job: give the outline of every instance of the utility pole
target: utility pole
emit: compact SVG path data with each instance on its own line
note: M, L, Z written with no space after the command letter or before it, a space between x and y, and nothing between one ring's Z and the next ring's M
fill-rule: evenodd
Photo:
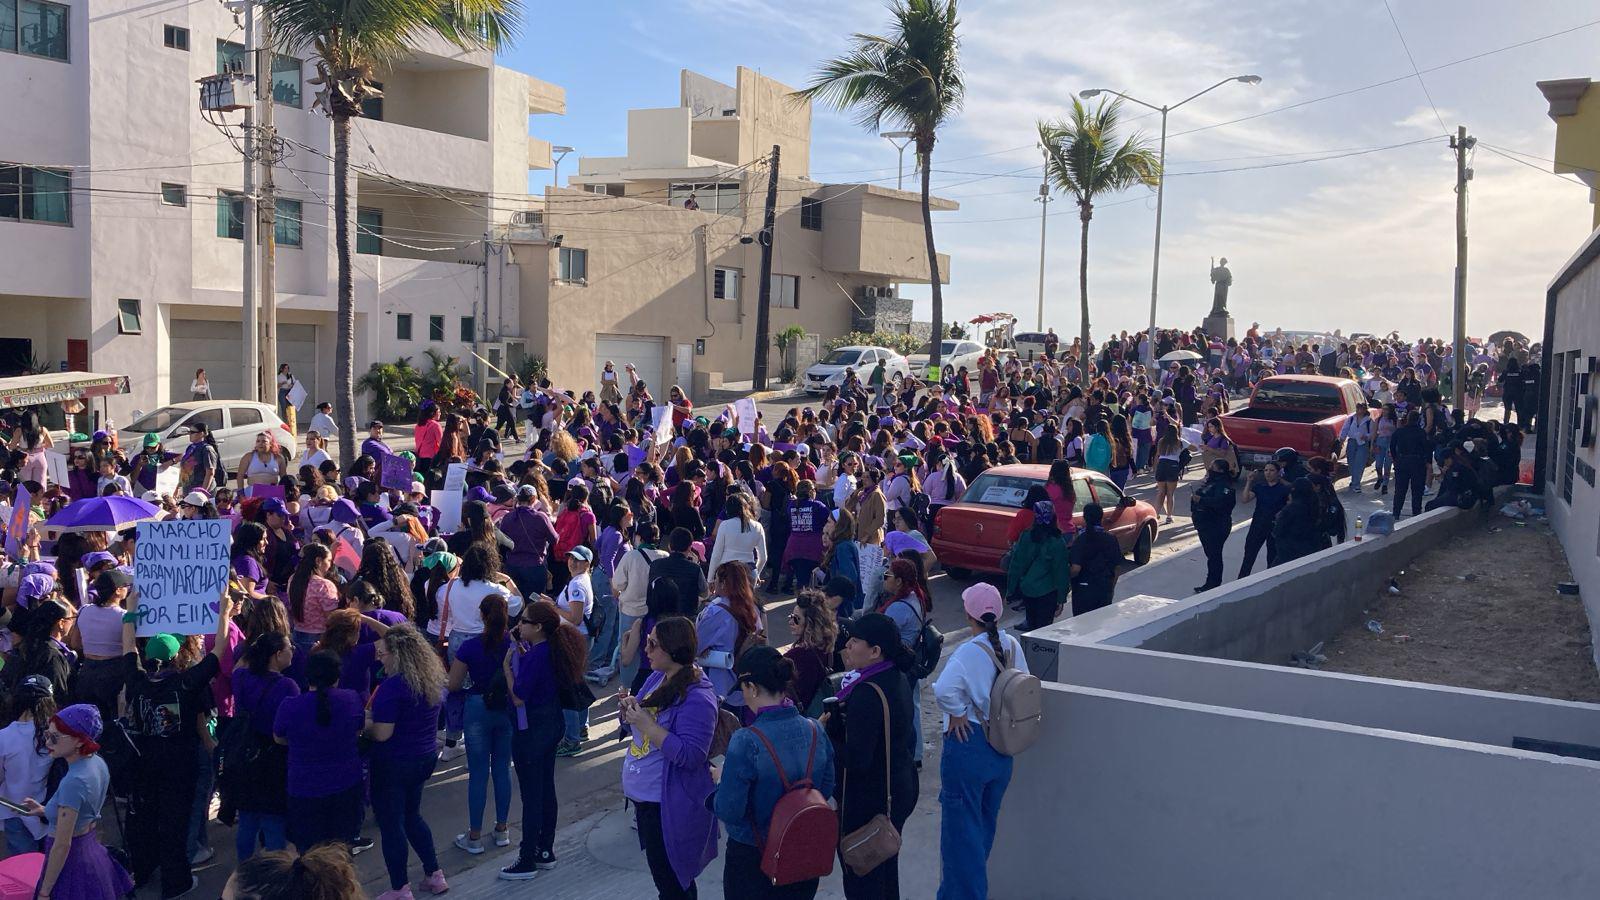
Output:
M1156 373L1156 321L1159 283L1159 273L1165 170L1165 147L1167 135L1167 124L1170 107L1163 105L1160 110L1162 118L1157 180L1157 203L1155 221L1151 295L1149 325L1146 335L1147 350L1145 364L1147 373Z
M1472 179L1472 170L1467 167L1467 155L1477 140L1468 136L1467 129L1463 124L1450 144L1456 155L1456 261L1454 295L1454 317L1452 359L1452 409L1464 409L1465 373L1467 267L1468 254L1467 213L1468 182Z
M1041 203L1041 223L1037 323L1037 330L1041 332L1045 331L1044 315L1046 248L1046 230L1048 205L1051 201L1048 182L1048 156L1046 162L1046 180L1041 182L1039 189L1039 196L1035 199Z
M256 295L256 204L254 192L255 184L255 115L253 102L244 109L244 156L242 221L243 271L242 300L243 308L241 349L242 359L240 399L260 401L258 365L258 332L259 328ZM255 12L253 3L246 3L243 10L245 47L243 65L247 83L252 83L255 71Z
M475 358L473 368L476 373L474 388L485 406L490 406L486 399L488 371L484 359L484 348L483 339L489 313L489 297L490 277L489 273L491 232L487 231L483 235L482 253L483 273L482 282L482 310L480 315L476 305L474 310L473 351Z
M277 309L275 287L275 194L274 171L277 153L277 145L274 125L273 68L274 54L270 16L264 12L261 20L259 57L256 61L256 96L259 108L260 135L258 156L261 164L257 210L260 257L260 283L262 314L260 345L263 395L276 399L278 363L276 355L277 333Z
M774 145L771 153L768 188L765 206L763 230L760 235L761 257L759 295L757 314L757 331L753 370L753 391L765 391L768 369L772 263L779 171L780 145Z

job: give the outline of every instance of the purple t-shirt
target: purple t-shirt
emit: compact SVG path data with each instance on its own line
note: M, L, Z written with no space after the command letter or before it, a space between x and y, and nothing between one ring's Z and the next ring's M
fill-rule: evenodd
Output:
M347 789L360 782L363 772L356 742L366 719L361 695L351 690L334 688L328 691L329 723L324 726L317 721L318 694L313 692L300 695L285 701L279 706L272 729L273 734L288 742L288 794L293 797L325 797Z
M338 687L355 692L362 697L370 696L372 686L372 681L378 669L375 652L376 642L357 644L342 657L341 664L341 671Z
M509 649L509 641L503 639L496 649L486 648L482 636L465 639L455 655L467 668L469 677L465 690L468 694L482 695L496 672L502 666L505 654Z
M515 668L513 690L527 707L538 707L557 703L556 675L549 641L541 641L522 654Z
M232 686L236 715L250 714L252 729L262 735L270 735L278 708L285 700L300 695L300 689L293 679L285 674L274 673L263 675L256 675L247 668L242 667L234 670L232 677Z
M374 723L388 723L396 726L390 740L375 742L373 759L394 760L435 754L438 750L436 731L443 696L424 698L414 693L401 675L391 675L380 683L373 695L370 707Z

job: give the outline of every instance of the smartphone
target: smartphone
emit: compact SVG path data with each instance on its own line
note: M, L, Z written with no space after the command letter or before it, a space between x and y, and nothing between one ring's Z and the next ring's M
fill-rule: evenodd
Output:
M23 815L31 815L29 808L17 803L4 798L0 796L0 806Z

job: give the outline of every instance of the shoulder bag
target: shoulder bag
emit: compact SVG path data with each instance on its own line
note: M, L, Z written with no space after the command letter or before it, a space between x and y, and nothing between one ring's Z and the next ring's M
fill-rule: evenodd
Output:
M882 689L876 683L866 682L878 695L883 709L884 742L886 781L886 811L876 815L865 824L842 837L840 843L840 858L858 877L864 877L900 852L901 836L889 816L892 805L892 784L890 766L890 713L888 701ZM848 799L848 771L846 771L843 798Z

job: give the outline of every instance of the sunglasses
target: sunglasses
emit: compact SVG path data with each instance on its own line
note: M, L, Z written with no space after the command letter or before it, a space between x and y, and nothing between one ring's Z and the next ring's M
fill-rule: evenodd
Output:
M659 642L653 637L647 637L644 645L647 650L655 650L660 648Z

